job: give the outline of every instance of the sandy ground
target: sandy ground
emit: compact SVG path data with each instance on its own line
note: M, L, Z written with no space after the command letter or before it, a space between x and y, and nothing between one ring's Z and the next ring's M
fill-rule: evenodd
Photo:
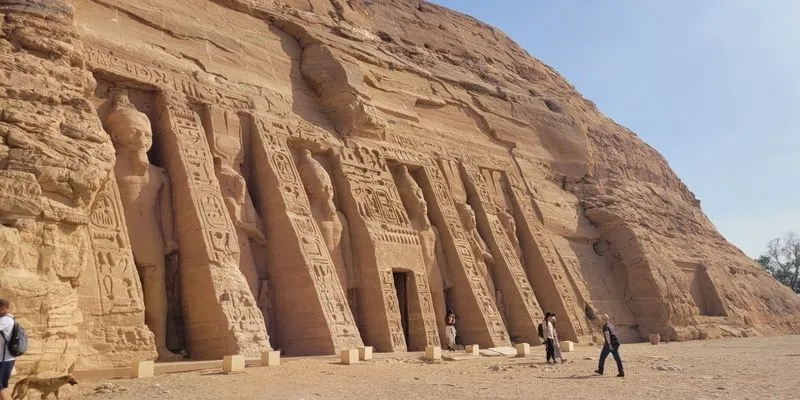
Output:
M662 344L657 346L646 344L624 344L621 351L626 371L626 378L617 378L613 359L609 356L605 377L593 376L600 350L596 347L578 347L575 352L565 354L568 363L553 366L545 364L543 347L535 347L528 358L484 357L430 364L418 360L419 354L376 354L376 360L349 366L339 364L337 358L283 358L281 366L248 368L244 373L224 374L218 370L157 376L150 379L84 383L69 391L71 399L405 399L534 399L539 398L568 399L800 399L800 336L774 337ZM96 390L104 385L120 392L100 393Z

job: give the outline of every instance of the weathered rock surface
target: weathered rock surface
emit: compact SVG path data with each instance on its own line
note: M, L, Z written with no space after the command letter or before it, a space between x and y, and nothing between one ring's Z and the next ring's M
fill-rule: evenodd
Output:
M0 89L0 294L13 302L12 311L29 330L33 346L21 369L42 358L51 369L63 369L77 359L79 368L123 366L136 359L213 358L279 348L289 354L333 354L339 349L371 344L378 351L421 350L440 341L445 309L455 310L460 341L487 348L538 340L534 331L545 310L557 312L561 339L591 341L598 331L586 316L598 311L610 314L624 340L639 340L652 333L674 340L800 332L800 300L724 239L704 215L697 200L656 151L600 113L556 72L533 58L500 31L468 17L428 3L406 0L343 1L335 0L0 0L2 19Z

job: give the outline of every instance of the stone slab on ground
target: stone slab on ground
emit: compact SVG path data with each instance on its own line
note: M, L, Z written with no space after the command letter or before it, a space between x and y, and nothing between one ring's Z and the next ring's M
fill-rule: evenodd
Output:
M514 356L517 354L517 350L513 347L507 347L497 347L485 349L482 349L479 351L481 356L495 357L508 356Z

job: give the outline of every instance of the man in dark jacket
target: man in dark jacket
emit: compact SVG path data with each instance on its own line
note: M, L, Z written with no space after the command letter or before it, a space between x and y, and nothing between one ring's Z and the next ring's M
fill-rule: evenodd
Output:
M610 323L609 316L606 314L599 316L604 323L603 328L604 344L600 356L598 369L594 372L599 375L603 375L605 362L608 355L611 354L616 361L618 373L618 377L625 377L622 361L619 352L620 343L615 333L614 326Z

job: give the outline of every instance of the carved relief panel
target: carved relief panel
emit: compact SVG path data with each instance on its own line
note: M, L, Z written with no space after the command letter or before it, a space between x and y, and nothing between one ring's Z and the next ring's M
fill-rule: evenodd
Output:
M327 350L333 352L339 348L359 346L362 342L340 280L319 226L313 215L308 195L288 142L288 133L283 125L265 120L256 120L252 145L261 147L257 154L267 160L254 160L255 170L259 170L260 166L267 166L269 172L262 171L261 180L266 183L274 179L274 188L269 189L275 201L269 201L271 218L268 218L268 224L278 227L291 229L294 234L284 235L286 240L298 242L290 244L297 247L297 253L287 254L285 258L296 259L308 270L310 281L302 283L303 287L307 287L316 292L321 309L309 311L320 312L333 343ZM305 274L287 270L280 265L270 265L275 290L286 299L311 306L307 299L294 299L294 294L283 290L282 281L304 279ZM300 336L303 334L289 320L283 327L284 336ZM299 352L303 352L304 343L287 343L291 339L283 338L285 344ZM267 198L270 194L266 192L260 197ZM271 176L270 180L264 179L267 175ZM300 330L303 324L298 324Z
M103 314L140 312L144 311L142 290L139 278L130 248L122 206L119 201L119 194L116 181L112 174L95 198L89 216L89 231L94 257L101 309Z
M439 225L443 240L450 240L451 251L452 257L448 255L452 273L456 275L462 273L466 284L460 283L457 275L453 277L455 283L456 297L477 305L479 312L466 315L462 312L462 319L470 333L472 340L476 342L480 341L494 346L507 344L509 338L502 319L494 302L494 295L487 286L479 265L475 257L451 192L451 187L448 183L443 172L434 162L424 167L424 175L430 188L434 200L440 211L443 223ZM469 307L466 303L462 303L462 307ZM462 199L467 200L465 191Z
M240 252L236 230L223 200L221 188L214 171L211 153L199 115L189 108L179 94L163 93L159 98L161 128L165 133L162 149L173 184L177 226L181 243L202 243L204 251L183 252L180 261L185 320L190 350L201 357L217 357L234 349L243 354L255 354L269 347L263 316L243 275L239 270ZM204 286L221 294L218 298L197 288ZM208 326L217 326L218 332L208 332ZM198 287L186 287L189 282Z
M420 276L413 279L417 296L413 304L419 304L422 326L410 326L410 341L416 343L439 344L438 334L429 285L417 231L412 227L393 177L379 148L361 144L353 144L340 152L338 159L342 179L346 182L347 196L353 205L358 221L369 235L370 240L360 237L363 257L367 257L370 261L361 264L362 269L371 267L377 271L362 271L362 279L372 275L379 280L382 290L381 295L388 320L388 331L394 351L404 351L408 345L404 339L401 312L398 307L396 290L392 276L393 269L409 270ZM364 281L364 287L369 285L368 281Z
M535 289L549 295L543 300L542 305L549 308L562 310L570 324L569 328L575 336L587 335L591 334L591 326L585 322L584 309L590 298L589 292L577 270L570 272L569 267L561 258L544 227L541 223L533 206L533 199L526 184L516 172L506 172L506 179L510 194L510 200L517 209L521 218L518 222L520 231L528 233L522 237L528 237L531 242L527 245L531 251L529 255L528 274ZM573 274L577 279L570 278L569 274Z

